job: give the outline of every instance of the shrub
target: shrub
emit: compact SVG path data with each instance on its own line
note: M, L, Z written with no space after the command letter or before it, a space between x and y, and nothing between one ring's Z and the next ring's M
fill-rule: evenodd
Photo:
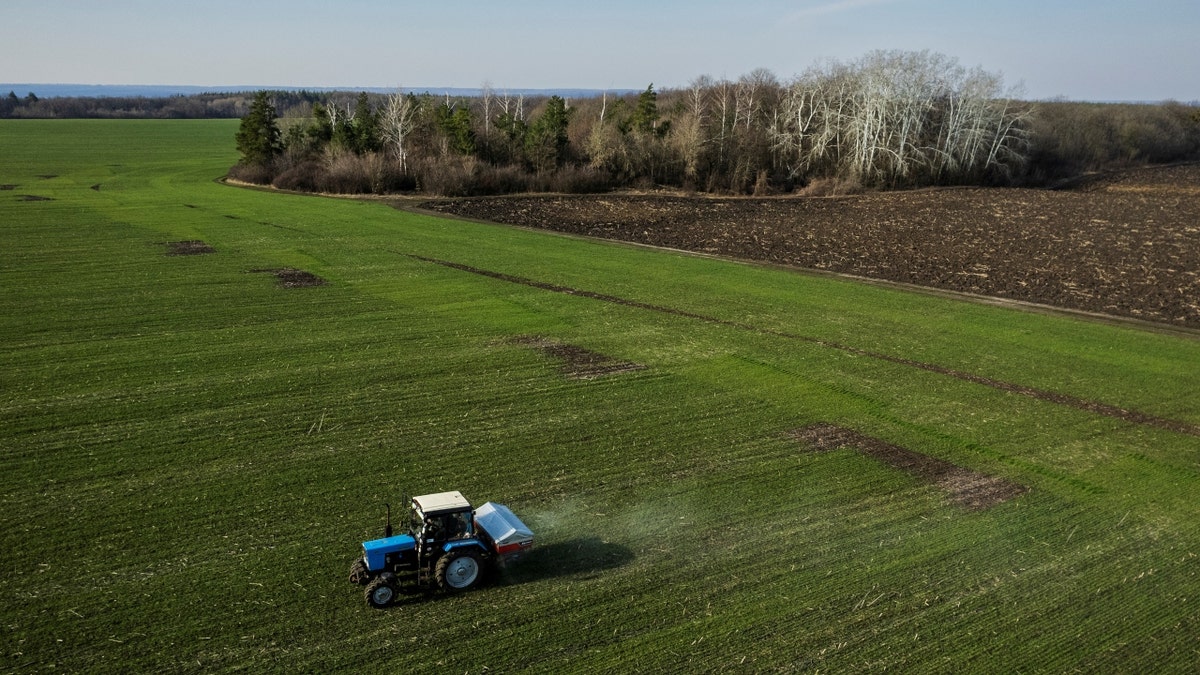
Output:
M472 174L475 161L468 157L447 157L426 159L416 163L416 172L418 179L418 188L431 194L450 197L469 196L472 183Z
M753 190L753 196L766 196L775 193L768 178L768 173L765 169L761 169L758 173Z
M326 153L324 165L325 173L321 187L323 191L341 194L366 194L374 192L377 183L376 168L367 161L365 156L359 156L345 150L331 149Z
M614 181L610 174L602 170L587 166L564 166L549 176L549 190L556 192L579 194L597 193L611 191L614 187Z
M496 166L488 165L479 165L475 172L469 191L472 195L491 195L510 194L531 191L531 176L519 166L513 165Z
M244 164L240 163L231 167L228 173L228 177L235 180L258 185L267 185L271 184L274 177L274 171L272 166L259 164Z
M1156 104L1105 104L1062 102L1040 103L1033 124L1029 159L1023 182L1034 184L1050 184L1088 172L1154 163L1162 164L1200 159L1200 126L1193 117L1197 109L1176 103Z
M274 178L271 184L278 189L314 192L319 191L325 179L324 170L319 162L308 160L299 163L287 169Z
M803 188L798 191L798 195L809 197L841 196L859 194L864 191L863 186L855 179L831 177L814 179L806 184Z

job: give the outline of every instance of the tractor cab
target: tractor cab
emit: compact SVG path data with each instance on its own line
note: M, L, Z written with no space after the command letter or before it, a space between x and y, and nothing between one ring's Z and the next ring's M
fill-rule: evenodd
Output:
M457 491L447 492L414 497L411 504L410 530L419 547L433 549L438 545L452 540L475 537L475 529L472 505Z

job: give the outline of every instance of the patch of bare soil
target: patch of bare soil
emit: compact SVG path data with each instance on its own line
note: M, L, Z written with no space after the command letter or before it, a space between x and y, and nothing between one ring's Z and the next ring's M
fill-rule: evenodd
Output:
M184 241L165 242L166 250L165 255L172 256L180 256L199 255L215 253L215 249L211 246L204 242L199 240L188 240Z
M25 194L18 197L19 201L32 202L49 201L53 201L53 198L42 196Z
M603 376L646 369L644 365L615 359L603 354L578 346L558 343L548 339L536 336L522 336L512 340L512 343L533 347L560 361L562 372L568 377L574 379L592 379Z
M545 195L424 201L422 208L463 217L795 266L1184 326L1200 329L1200 164L1136 170L1089 179L1065 190L966 188L877 193L843 197L717 198L675 195Z
M0 191L7 191L14 190L19 186L15 184L0 184Z
M1001 478L984 474L883 441L847 428L831 424L819 423L791 431L790 435L814 451L822 452L849 447L874 458L892 467L909 473L926 483L934 485L948 494L952 502L972 510L982 510L1016 497L1028 491L1026 487Z
M267 273L272 274L276 277L279 286L290 289L322 286L329 283L322 278L309 272L292 268L269 268L267 269L254 269L249 271L253 273Z

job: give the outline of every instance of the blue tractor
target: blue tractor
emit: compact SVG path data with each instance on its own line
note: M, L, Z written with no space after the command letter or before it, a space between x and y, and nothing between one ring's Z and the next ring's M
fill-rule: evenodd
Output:
M362 543L363 554L351 567L349 581L365 586L366 601L371 607L382 608L394 603L399 593L438 589L453 592L461 592L477 586L491 571L520 559L533 545L533 533L504 505L489 502L475 510L458 490L415 497L411 499L407 533L393 535L389 508L385 537Z

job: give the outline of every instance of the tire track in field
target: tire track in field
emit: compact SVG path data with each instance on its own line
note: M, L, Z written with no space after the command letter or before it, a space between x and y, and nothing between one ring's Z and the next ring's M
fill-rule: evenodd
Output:
M817 423L789 432L790 436L817 452L846 448L853 448L894 468L908 473L928 484L934 485L950 495L951 501L972 510L984 510L1030 491L1028 487L1002 478L985 474L893 444L848 428L828 423Z
M507 282L557 293L576 296L705 322L755 333L813 344L855 355L911 367L1043 401L1081 410L1135 424L1153 427L1200 438L1200 425L1153 415L1104 403L994 379L938 365L871 351L835 342L789 332L769 329L669 307L549 283L429 257L393 251L398 254L420 261Z

